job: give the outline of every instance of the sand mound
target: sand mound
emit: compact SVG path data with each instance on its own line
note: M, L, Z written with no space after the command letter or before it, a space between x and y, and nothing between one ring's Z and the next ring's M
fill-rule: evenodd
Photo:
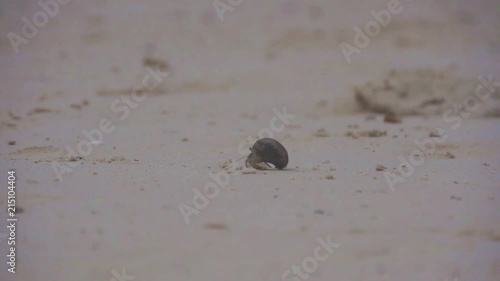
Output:
M440 70L430 69L390 70L380 82L368 82L361 86L354 88L355 100L362 111L377 113L393 113L399 115L441 115L448 110L453 110L453 112L468 111L478 116L498 117L500 110L500 95L498 90L492 94L488 94L487 89L483 88L481 92L485 95L481 97L476 96L476 87L482 83L479 79L468 79L455 75L453 70ZM486 95L490 96L484 99Z

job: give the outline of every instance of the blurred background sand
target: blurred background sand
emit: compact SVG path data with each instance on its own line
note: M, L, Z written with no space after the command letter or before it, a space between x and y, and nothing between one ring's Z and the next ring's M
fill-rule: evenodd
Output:
M476 84L478 76L500 78L500 5L498 1L401 1L402 11L348 63L341 50L341 42L353 43L355 26L362 27L373 18L369 11L387 9L388 0L358 1L244 0L220 19L211 1L153 1L72 1L59 7L59 12L15 53L7 35L10 31L22 35L23 19L42 10L36 1L1 1L0 34L0 165L2 193L6 195L7 170L16 169L18 202L25 212L18 214L17 250L18 260L16 276L6 271L7 243L0 237L2 254L0 280L112 280L123 269L136 280L283 280L283 273L313 254L319 236L341 245L311 273L308 280L407 280L424 281L461 280L488 281L500 280L499 136L498 114L474 114L454 130L441 114L462 95L445 102L433 113L402 115L400 123L383 122L384 116L359 107L354 98L354 89L370 82L383 85L390 69L413 73L442 71L458 82L448 96L460 91L463 80ZM225 170L222 163L240 158L239 145L269 126L276 110L284 109L295 116L284 130L273 135L289 150L289 170L244 174L239 170ZM417 148L413 141L427 139L435 128L444 128L447 139L407 178L392 191L377 164L396 174L400 155L406 157ZM156 65L170 74L123 118L110 105L131 92ZM226 173L230 183L186 224L179 210L180 203L191 204L195 191L213 181L209 173ZM83 159L67 157L66 146L74 148L87 137L81 131L96 129L104 117L112 120L116 130L102 138ZM498 109L498 86L489 100L478 103L478 112ZM52 165L78 165L58 180ZM435 87L416 75L411 85L420 85L432 92ZM379 137L368 137L371 129L381 133ZM6 223L6 212L0 213L1 224ZM6 200L1 199L0 208L7 209ZM394 108L407 105L403 99Z

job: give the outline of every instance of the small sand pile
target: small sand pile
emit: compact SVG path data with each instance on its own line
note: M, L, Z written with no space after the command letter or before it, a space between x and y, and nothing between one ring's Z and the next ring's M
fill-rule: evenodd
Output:
M495 88L494 84L489 85L490 89L495 89L492 94L484 85L481 90L482 96L476 94L476 87L482 84L480 79L468 79L457 76L452 69L440 70L428 68L426 69L398 70L392 70L379 82L369 82L359 87L354 88L355 99L359 107L364 111L375 113L394 114L401 116L416 115L440 115L449 110L458 113L462 111L468 111L479 116L500 117L500 89ZM488 77L484 77L484 81L488 81ZM459 105L458 109L453 107Z

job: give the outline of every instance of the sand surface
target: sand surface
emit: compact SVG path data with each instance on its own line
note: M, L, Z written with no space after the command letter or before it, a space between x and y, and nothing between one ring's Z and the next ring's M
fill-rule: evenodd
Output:
M349 59L343 55L341 43L355 44L356 30L374 19L370 11L388 10L389 1L338 1L260 0L224 1L235 4L220 20L212 1L138 1L70 0L15 51L7 34L23 34L23 17L30 19L42 9L35 1L2 1L0 32L0 209L7 209L7 171L16 170L17 229L16 234L16 275L7 271L7 212L0 212L0 280L81 281L286 280L330 280L500 281L500 123L500 84L483 84L489 77L500 82L500 7L498 1L401 1L397 15ZM245 157L256 138L272 136L288 150L289 164L285 170L259 170L244 168ZM321 246L331 240L330 248Z

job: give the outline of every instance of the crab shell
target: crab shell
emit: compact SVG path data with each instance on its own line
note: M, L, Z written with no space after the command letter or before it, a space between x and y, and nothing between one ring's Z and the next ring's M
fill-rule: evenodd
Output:
M278 169L283 169L287 166L288 162L288 154L285 148L282 144L275 140L271 138L264 138L259 140L250 148L251 154L247 157L246 162L247 167L252 167L258 169L267 169L272 168L266 163L271 163Z

